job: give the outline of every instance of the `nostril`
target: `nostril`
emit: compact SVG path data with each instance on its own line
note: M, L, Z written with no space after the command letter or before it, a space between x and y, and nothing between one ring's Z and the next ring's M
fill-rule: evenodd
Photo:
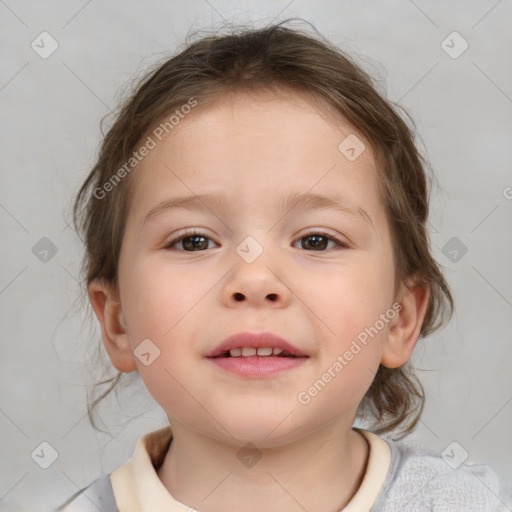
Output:
M240 301L244 300L244 295L238 292L237 291L234 295L235 300ZM278 300L277 299L277 294L273 293L272 294L268 294L267 297L272 301Z

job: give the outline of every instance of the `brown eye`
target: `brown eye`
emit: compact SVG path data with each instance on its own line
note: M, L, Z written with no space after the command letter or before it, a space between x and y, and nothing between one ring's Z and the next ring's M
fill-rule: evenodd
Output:
M182 248L178 249L187 252L192 252L203 251L209 248L209 242L210 238L199 232L193 231L191 232L185 233L176 238L172 240L167 244L165 246L166 249L170 249L181 244Z
M322 232L312 232L304 235L299 239L301 242L301 247L302 249L318 251L326 251L329 241L335 242L336 246L343 247L347 247L347 245L335 237Z

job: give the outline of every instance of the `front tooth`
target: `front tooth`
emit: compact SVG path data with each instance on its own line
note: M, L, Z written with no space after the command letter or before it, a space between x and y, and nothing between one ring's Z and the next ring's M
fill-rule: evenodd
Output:
M268 356L272 354L272 347L265 347L263 348L258 348L257 351L258 356Z
M257 351L256 348L250 347L243 347L242 350L242 356L252 356L256 355Z
M283 350L278 348L274 348L273 351L274 354L277 355L283 352Z
M242 352L242 349L238 348L234 348L229 351L231 357L237 357L241 356Z

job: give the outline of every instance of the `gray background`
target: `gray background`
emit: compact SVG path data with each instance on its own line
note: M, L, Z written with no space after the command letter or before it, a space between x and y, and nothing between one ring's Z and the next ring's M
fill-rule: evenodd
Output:
M130 457L137 437L165 424L166 418L137 380L103 411L112 436L93 430L86 417L85 384L90 377L84 361L95 349L100 331L88 319L77 297L81 243L68 223L71 197L93 163L100 138L99 121L119 100L122 87L180 44L190 28L210 28L226 20L234 22L252 21L256 24L297 16L312 22L322 34L360 58L362 65L377 77L388 97L406 107L417 123L421 149L425 151L439 180L440 189L433 192L431 220L433 250L453 289L457 312L448 327L420 343L414 358L427 393L426 409L412 440L442 452L454 440L469 453L469 460L488 462L499 475L509 500L512 493L512 379L511 364L512 292L512 231L510 227L512 204L512 68L511 1L340 1L229 2L224 0L164 1L28 1L0 0L0 97L2 112L0 219L2 234L2 263L0 273L0 295L2 338L0 422L0 510L48 510L94 479L115 469ZM58 457L48 469L41 468L30 455L45 440L58 452ZM60 46L45 60L30 45L46 30ZM455 59L463 41L451 36L444 45L452 46L450 57L441 44L455 30L470 46ZM49 238L58 252L41 253L48 243Z

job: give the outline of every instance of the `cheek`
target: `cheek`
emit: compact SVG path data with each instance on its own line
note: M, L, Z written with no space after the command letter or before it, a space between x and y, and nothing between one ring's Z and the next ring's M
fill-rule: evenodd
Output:
M194 308L212 285L200 279L194 280L178 267L172 267L164 261L153 261L148 259L145 265L132 266L132 270L125 280L123 291L123 305L132 340L136 344L145 338L155 338L164 341L178 331L196 315Z
M183 384L192 395L198 392L194 389L196 382L190 383L190 376L194 371L195 359L192 355L196 341L193 334L197 331L200 300L207 291L203 285L191 286L190 277L176 270L171 271L167 265L148 265L143 268L140 264L125 280L123 307L129 329L129 337L138 371L148 391L164 410L180 411L185 415L194 411L194 405L188 394L184 392ZM146 357L138 357L143 352L151 354Z
M349 334L353 335L372 324L392 305L393 295L393 280L394 276L388 265L380 259L362 253L354 257L352 261L325 275L322 280L322 284L318 283L316 287L308 289L303 288L302 294L307 298L307 303L311 305L311 310L319 312L322 319L329 328L337 334ZM310 288L315 280L305 276L304 283Z
M362 396L370 384L379 365L383 349L389 329L389 319L382 320L382 316L388 312L392 313L393 289L393 274L382 260L366 257L362 253L360 258L354 258L354 263L331 274L325 282L325 287L317 290L313 297L314 303L310 309L318 313L318 332L322 333L320 341L321 345L322 368L331 369L331 373L337 376L332 380L339 383L339 392L343 394L347 393L347 397Z
M121 291L122 295L123 311L132 349L136 351L143 340L151 340L160 352L157 367L162 365L162 370L176 371L176 368L181 368L178 363L187 360L196 342L194 336L204 312L201 302L206 298L216 280L199 279L195 280L187 273L178 267L173 268L165 261L153 261L148 258L144 264L140 263L131 266L131 272L124 275ZM138 362L141 375L147 368Z

